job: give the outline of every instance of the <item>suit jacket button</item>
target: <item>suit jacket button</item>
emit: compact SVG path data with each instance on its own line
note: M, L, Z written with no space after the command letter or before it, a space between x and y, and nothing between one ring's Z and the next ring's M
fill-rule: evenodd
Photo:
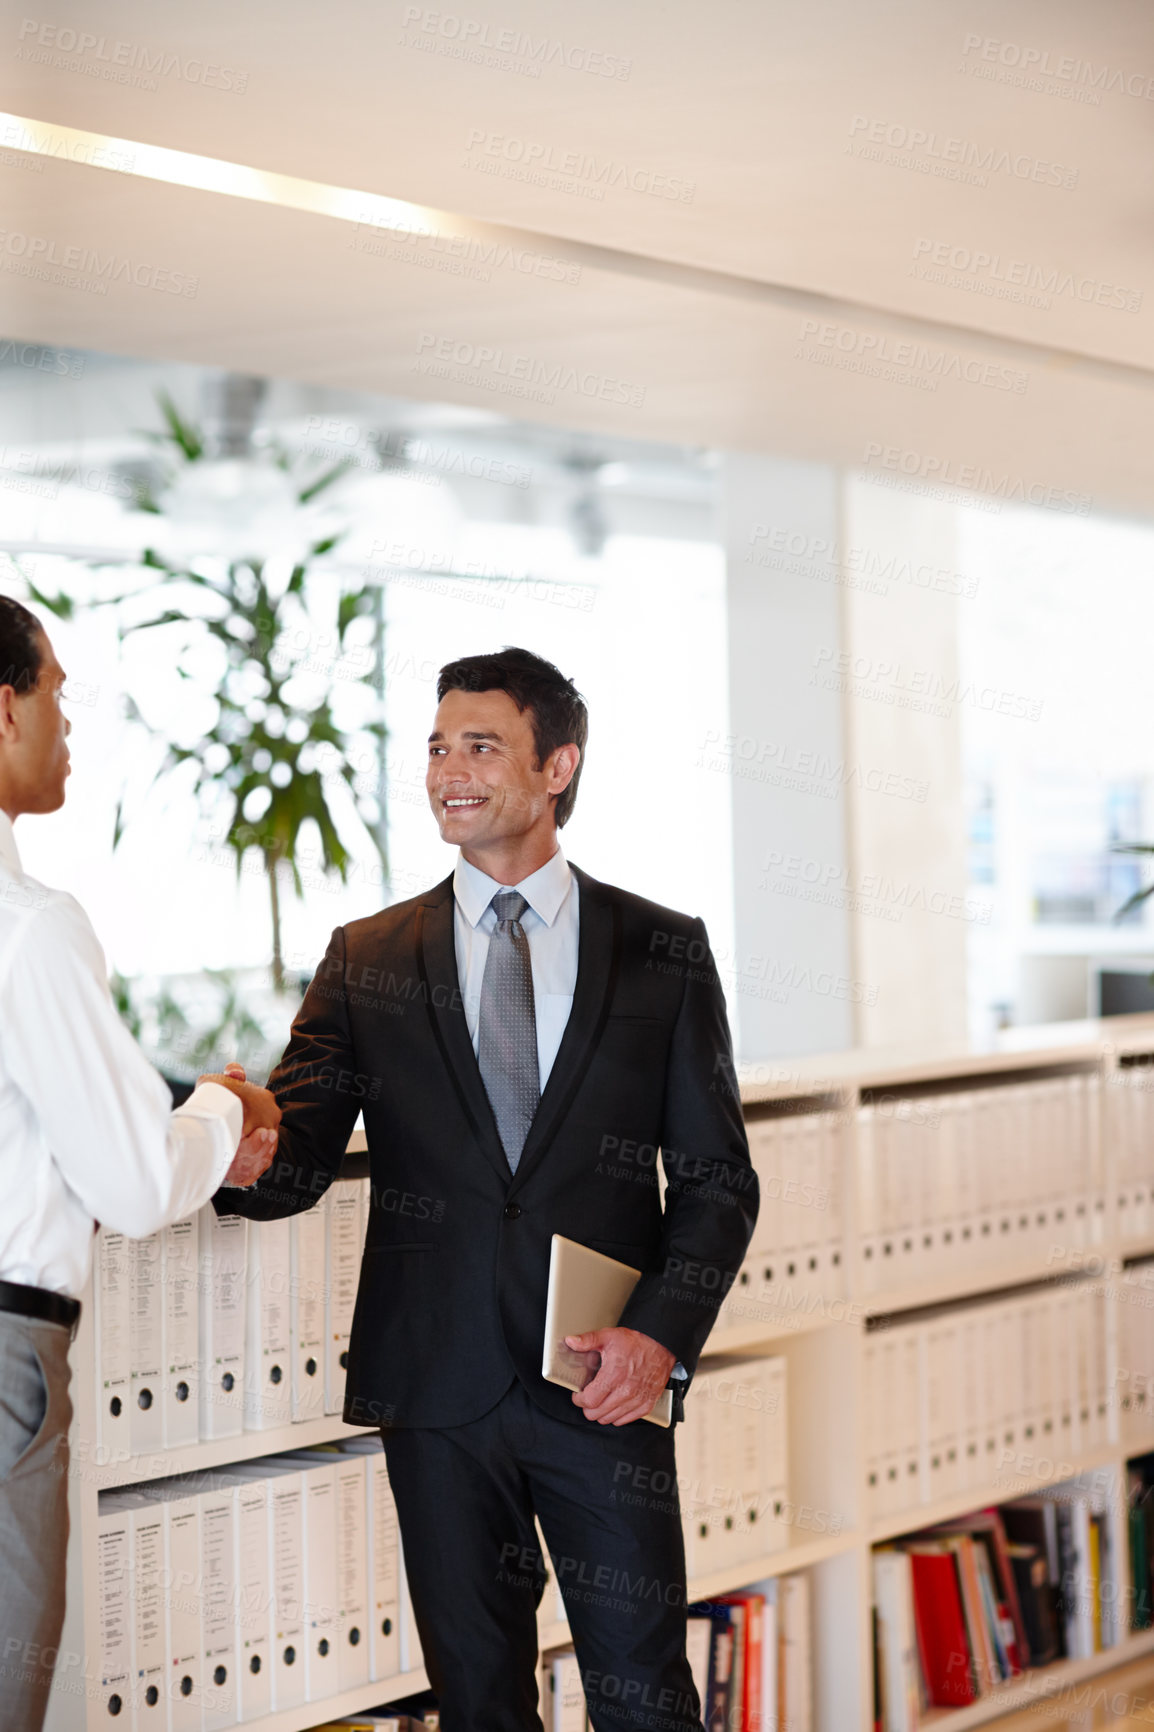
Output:
M506 1204L504 1211L504 1215L507 1220L516 1220L522 1213L520 1205L514 1202Z

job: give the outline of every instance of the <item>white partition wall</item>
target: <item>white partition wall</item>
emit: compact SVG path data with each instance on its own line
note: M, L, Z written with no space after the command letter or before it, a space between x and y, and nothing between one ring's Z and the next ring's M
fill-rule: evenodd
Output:
M967 901L961 773L961 724L965 703L987 699L964 692L958 679L957 610L967 599L969 580L958 568L952 507L832 466L747 454L725 459L723 501L729 629L729 718L703 745L702 766L731 779L736 955L718 961L728 985L738 1051L749 1058L964 1036L967 936L977 911Z

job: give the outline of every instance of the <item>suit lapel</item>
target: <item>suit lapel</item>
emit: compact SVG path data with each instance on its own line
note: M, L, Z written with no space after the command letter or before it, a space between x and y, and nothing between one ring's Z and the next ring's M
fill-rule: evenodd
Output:
M619 909L602 884L569 863L579 891L578 971L573 1003L558 1052L540 1100L511 1187L513 1193L542 1158L570 1106L595 1051L611 1006L619 966L621 942Z
M418 909L416 946L420 978L433 1033L466 1116L481 1149L512 1193L542 1158L568 1110L589 1065L610 1010L620 962L620 910L603 885L569 863L579 891L578 969L573 1003L558 1052L540 1100L516 1172L512 1178L468 1031L456 962L453 882L451 876L433 889Z
M435 1038L467 1119L481 1149L505 1184L510 1180L510 1170L473 1049L466 1020L455 952L453 879L449 877L434 889L418 909L416 948L422 989Z

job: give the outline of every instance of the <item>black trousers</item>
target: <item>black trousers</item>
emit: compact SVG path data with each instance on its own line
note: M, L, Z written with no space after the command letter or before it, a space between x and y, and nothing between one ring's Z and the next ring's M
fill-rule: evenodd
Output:
M641 1420L625 1426L569 1425L544 1413L516 1380L492 1410L464 1426L437 1430L386 1428L382 1434L397 1508L413 1610L444 1732L543 1732L536 1690L537 1611L544 1585L544 1567L533 1519L536 1512L561 1586L593 1726L597 1732L702 1732L699 1701L685 1653L686 1613L685 1561L674 1461L674 1433Z

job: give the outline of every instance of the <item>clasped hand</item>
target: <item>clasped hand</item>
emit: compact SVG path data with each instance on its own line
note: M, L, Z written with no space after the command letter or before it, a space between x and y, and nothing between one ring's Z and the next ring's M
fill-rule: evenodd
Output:
M199 1083L212 1082L228 1089L240 1099L244 1110L242 1137L223 1183L231 1187L247 1188L256 1183L270 1165L276 1153L281 1111L273 1095L266 1089L247 1081L243 1067L234 1063L226 1066L224 1072L205 1074L198 1078Z
M651 1337L627 1327L617 1326L565 1337L566 1345L584 1356L588 1368L597 1372L590 1382L572 1397L588 1418L602 1424L620 1426L647 1415L666 1385L676 1360L675 1355Z

